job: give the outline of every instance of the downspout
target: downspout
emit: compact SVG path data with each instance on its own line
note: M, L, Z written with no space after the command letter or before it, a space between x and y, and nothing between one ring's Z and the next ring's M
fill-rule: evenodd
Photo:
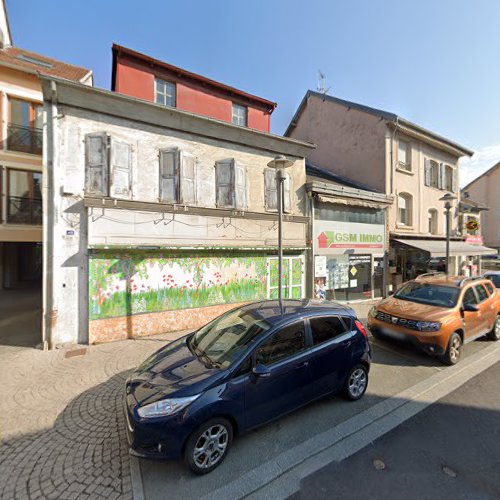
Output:
M310 270L309 274L310 278L308 286L309 291L308 291L310 298L314 298L315 267L314 244L314 229L315 213L314 198L313 193L309 190L308 194L310 205L309 216L310 214L309 231L308 238L310 249L309 270Z
M52 81L50 89L50 100L45 100L44 149L43 174L43 269L43 330L42 337L44 350L54 348L53 332L57 319L57 311L54 307L54 282L53 278L54 270L53 258L54 254L54 226L55 222L54 209L54 165L55 131L57 116L57 92L56 83Z

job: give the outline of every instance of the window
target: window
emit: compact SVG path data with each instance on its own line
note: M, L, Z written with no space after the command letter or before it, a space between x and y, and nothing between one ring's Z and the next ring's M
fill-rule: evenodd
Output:
M247 127L247 117L248 111L246 106L244 106L237 104L233 103L232 106L232 123L238 125Z
M495 289L491 283L485 283L485 287L486 287L490 294L490 295L495 293Z
M500 288L500 274L489 274L491 275L486 275L486 278L491 280L495 286L496 288Z
M160 150L159 154L160 168L159 195L160 201L166 203L192 205L196 204L196 187L195 182L196 172L196 161L195 157L176 148Z
M283 298L287 298L300 299L304 297L304 261L302 256L293 256L291 257L284 257L283 262L283 271L282 294ZM278 271L279 267L277 257L270 257L267 262L268 276L268 298L273 299L277 299L279 295L279 275Z
M398 149L398 167L407 171L411 171L411 151L410 144L405 141L399 140Z
M452 167L448 165L443 165L444 171L444 184L443 188L448 191L451 192L455 191L454 182L454 177L455 173L453 168Z
M38 225L42 224L42 197L41 193L42 183L42 173L22 170L7 169L7 223L20 224Z
M401 287L394 295L394 297L403 300L430 305L438 307L445 307L450 308L455 306L457 302L460 289L452 287L423 283L414 281L410 281Z
M310 321L313 345L318 345L328 341L340 335L346 331L346 328L342 320L338 317L332 316L333 317L312 318Z
M430 209L428 212L428 232L431 234L437 234L437 219L438 213L436 209Z
M158 78L155 78L155 102L164 106L172 107L176 107L176 86L174 83L168 82Z
M271 168L266 168L264 172L265 190L265 202L266 210L272 212L277 212L278 210L277 186L276 177L276 170ZM285 172L284 188L283 211L289 213L291 210L291 191L290 187L291 183L289 172Z
M465 291L463 299L463 305L477 305L478 301L476 295L471 287Z
M261 363L265 365L269 365L290 357L304 350L306 346L305 343L305 337L304 322L300 321L292 325L283 328L277 332L267 341L257 349L256 358L256 363Z
M10 98L10 116L8 126L7 147L9 150L34 154L42 154L43 139L42 134L42 106L38 104L14 98Z
M239 164L233 159L221 160L216 162L216 199L217 207L222 208L234 208L244 210L247 208L246 185L246 170L243 166Z
M485 300L489 297L488 294L485 289L482 285L477 285L474 287L477 293L479 299L479 303L483 302Z
M398 197L398 224L406 226L412 226L412 195L405 193L401 193Z
M319 202L315 207L314 216L316 220L323 220L358 223L373 224L381 225L385 223L385 211L386 210L366 207L336 205L331 203L323 203Z

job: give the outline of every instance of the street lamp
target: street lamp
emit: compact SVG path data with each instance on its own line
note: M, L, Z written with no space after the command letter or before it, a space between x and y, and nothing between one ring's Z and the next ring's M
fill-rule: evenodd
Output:
M457 199L457 197L450 193L446 193L440 200L445 202L444 206L446 211L445 213L446 219L446 276L449 276L450 242L450 211L452 207L452 201Z
M282 299L283 259L283 231L282 227L284 194L285 169L293 165L294 162L288 159L283 155L279 155L268 163L268 167L276 169L277 209L278 207L278 287L278 298L281 306Z

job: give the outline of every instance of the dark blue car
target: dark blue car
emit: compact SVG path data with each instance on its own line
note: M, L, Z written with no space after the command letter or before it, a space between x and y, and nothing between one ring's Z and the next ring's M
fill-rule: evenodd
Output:
M148 358L128 379L126 385L126 407L127 433L132 454L146 458L176 459L183 455L190 469L199 475L210 472L225 458L234 435L264 424L323 396L342 391L349 400L356 400L362 397L367 387L370 362L370 348L366 332L352 309L328 301L306 301L284 300L281 307L279 301L264 301L237 308L217 318L197 331L167 345Z

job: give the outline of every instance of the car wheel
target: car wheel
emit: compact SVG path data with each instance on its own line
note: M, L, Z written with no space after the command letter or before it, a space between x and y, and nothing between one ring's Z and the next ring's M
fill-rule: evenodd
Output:
M185 460L188 466L195 474L200 475L206 474L210 472L222 463L230 447L233 436L233 429L231 423L227 420L223 418L215 418L208 421L191 434L186 443L184 454Z
M492 340L496 341L500 340L500 315L498 315L495 322L494 326L491 332L489 333L488 338Z
M364 365L359 364L353 367L346 378L344 393L347 399L354 401L359 400L364 394L367 388L368 384L368 371Z
M441 358L444 363L448 365L455 365L459 361L461 353L462 345L462 339L458 333L454 332L450 337L447 349L445 353Z

